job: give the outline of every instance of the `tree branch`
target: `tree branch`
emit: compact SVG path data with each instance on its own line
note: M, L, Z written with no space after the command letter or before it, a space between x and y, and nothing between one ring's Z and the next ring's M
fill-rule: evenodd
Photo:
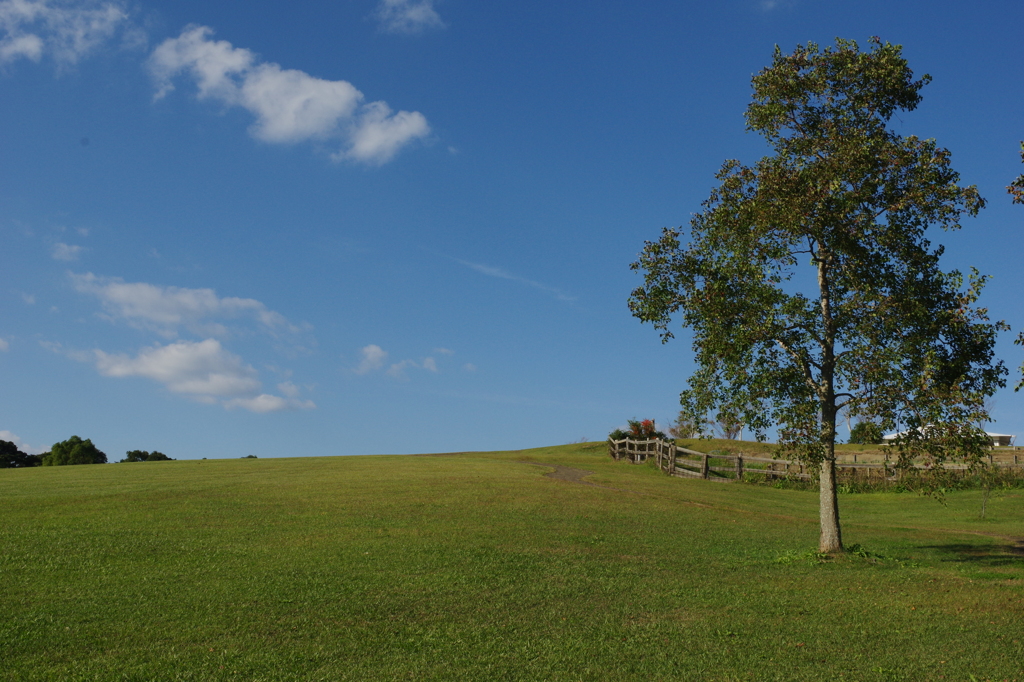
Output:
M783 341L776 339L776 343L792 357L795 362L799 365L804 375L805 381L808 386L816 395L820 395L818 386L814 380L811 368L812 363L787 345Z

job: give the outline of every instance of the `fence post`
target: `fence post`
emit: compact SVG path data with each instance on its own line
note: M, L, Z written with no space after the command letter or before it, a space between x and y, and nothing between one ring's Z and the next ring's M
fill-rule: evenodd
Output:
M736 460L736 480L738 481L742 480L743 476L743 459L742 454L738 454Z
M707 453L704 453L702 459L701 475L703 479L708 479L709 475L709 457Z
M669 454L669 467L668 474L673 475L676 467L677 447L674 443L670 445Z

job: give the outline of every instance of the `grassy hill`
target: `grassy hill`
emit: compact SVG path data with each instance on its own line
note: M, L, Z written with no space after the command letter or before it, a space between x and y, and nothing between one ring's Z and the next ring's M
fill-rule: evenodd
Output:
M717 439L678 439L674 442L683 447L700 452L721 451L761 457L771 457L775 455L777 446L773 443L739 440ZM885 461L887 457L895 459L899 456L895 446L883 445L838 443L835 447L838 462L850 462L855 460L864 463L877 463ZM1024 451L1015 447L996 447L989 451L995 462L1014 462L1015 454L1019 461L1024 461Z
M987 520L979 521L980 492L951 493L947 506L909 494L847 495L841 499L846 544L861 544L862 551L827 563L816 557L817 513L816 493L666 478L650 466L612 462L600 443L511 452L440 455L190 461L0 470L0 604L1 680L313 680L655 680L692 679L821 680L1024 679L1024 501L1018 489L990 500Z

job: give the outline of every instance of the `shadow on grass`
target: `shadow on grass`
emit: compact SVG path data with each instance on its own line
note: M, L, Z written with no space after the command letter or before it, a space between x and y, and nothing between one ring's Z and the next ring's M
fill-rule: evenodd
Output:
M1024 539L1019 539L1010 544L995 544L979 545L964 543L955 543L923 546L922 549L936 550L947 555L942 561L965 563L983 567L1008 567L1024 569Z

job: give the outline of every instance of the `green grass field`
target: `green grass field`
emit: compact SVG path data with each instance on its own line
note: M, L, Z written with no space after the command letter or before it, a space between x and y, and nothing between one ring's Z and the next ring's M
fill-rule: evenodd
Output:
M190 461L0 470L0 680L1024 680L1024 495L1017 489L990 500L987 520L978 520L981 492L951 493L945 506L912 494L851 494L841 497L845 542L864 550L824 563L812 553L817 541L817 498L812 492L668 478L650 466L612 462L598 443L513 452L448 455ZM592 485L551 478L542 463L585 469Z

